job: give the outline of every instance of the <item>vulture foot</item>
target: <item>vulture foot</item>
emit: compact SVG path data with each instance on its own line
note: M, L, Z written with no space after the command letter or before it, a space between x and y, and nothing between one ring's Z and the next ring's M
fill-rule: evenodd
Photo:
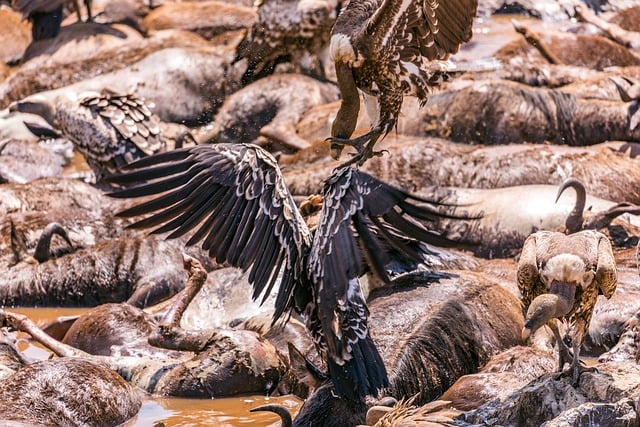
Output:
M378 151L374 151L373 148L375 144L384 130L382 127L376 127L369 132L358 137L352 139L336 137L331 137L326 139L332 143L332 150L333 152L336 146L341 147L345 145L349 145L355 148L357 152L347 161L337 167L341 168L352 165L362 166L369 158L381 156L386 152L386 150Z

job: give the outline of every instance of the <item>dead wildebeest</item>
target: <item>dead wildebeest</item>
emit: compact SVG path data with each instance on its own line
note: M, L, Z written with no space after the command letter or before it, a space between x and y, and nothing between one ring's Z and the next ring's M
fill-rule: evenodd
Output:
M124 229L126 223L113 216L113 209L127 206L106 197L101 190L79 180L64 178L50 178L33 181L26 184L0 184L0 263L4 266L11 266L28 254L16 251L30 252L34 250L41 237L42 231L52 222L58 223L65 229L75 249L89 247L98 242L131 234ZM55 241L52 248L54 252L60 248Z
M117 93L133 93L147 101L155 104L153 111L162 121L182 123L189 125L209 122L215 111L221 104L225 95L239 88L239 76L235 75L230 63L233 59L233 50L223 46L212 46L204 48L169 48L154 52L127 67L88 79L57 89L39 92L41 96L52 99L61 94L73 98L82 92L91 91L99 92L106 88ZM0 98L4 87L0 85ZM7 104L17 99L10 100L5 98Z
M80 359L68 358L57 358L38 362L23 367L0 383L0 424L14 426L53 425L59 426L80 425L102 427L120 425L137 414L141 406L141 393L105 365Z
M371 313L370 324L384 361L390 373L390 388L383 393L399 399L416 396L416 404L425 403L439 396L460 376L475 372L495 354L520 342L520 326L524 323L519 299L501 286L493 283L483 275L454 270L451 273L410 275L401 277L395 285L376 290L368 300ZM363 404L354 404L333 395L331 384L322 383L322 377L315 377L315 391L305 402L293 424L297 426L351 426L363 422L367 407Z
M635 97L631 102L619 102L594 99L584 99L557 89L533 88L513 82L501 81L478 81L461 89L445 90L431 96L428 104L411 117L405 117L401 124L401 133L416 135L435 135L449 138L458 142L493 144L502 144L527 142L536 143L549 142L577 146L590 145L610 140L629 141L640 141L640 126L630 126L638 117L638 101ZM625 89L629 95L638 91L633 87Z
M34 60L22 65L8 78L0 85L0 106L5 107L11 102L18 100L35 93L59 88L70 85L82 80L93 78L106 70L113 72L126 67L140 60L146 56L156 51L168 48L175 48L204 47L208 43L203 39L190 32L169 30L156 33L147 38L127 39L125 43L113 47L109 49L99 49L89 55L82 55L79 59L74 55L56 59L44 58Z
M380 148L388 151L389 155L371 158L362 169L407 191L417 192L435 186L495 189L520 185L543 184L555 185L570 177L578 178L588 188L591 195L606 199L640 204L640 187L635 185L640 179L640 163L619 151L621 143L606 143L583 147L574 147L546 144L542 145L516 144L490 146L461 144L434 137L414 137L399 135L388 135L380 144ZM293 195L306 195L319 192L323 178L330 174L336 163L328 160L329 146L325 141L319 141L296 155L279 158L286 167L282 172ZM317 121L326 121L335 109L324 111ZM320 140L323 130L319 129L309 139ZM400 119L400 128L406 117Z
M30 335L60 357L74 357L104 364L117 372L129 382L151 393L162 395L190 397L218 397L250 393L269 393L275 389L285 372L284 361L272 345L254 332L225 330L185 330L179 327L180 318L186 306L205 281L207 274L200 263L189 257L185 257L185 267L189 272L189 283L164 312L160 321L127 304L102 306L86 313L77 320L66 333L65 341L94 353L94 355L56 340L40 329L25 316L3 311L5 323Z
M215 116L212 130L199 139L217 143L243 142L256 144L287 152L300 150L309 146L309 142L297 134L295 127L304 113L312 107L339 99L339 92L335 84L321 81L303 75L286 73L265 77L228 96Z
M142 393L130 385L118 375L103 364L77 359L53 359L45 361L30 362L17 350L15 337L2 330L0 334L0 424L13 426L54 425L117 426L135 415L141 407Z
M496 355L477 373L469 374L461 377L439 398L449 402L451 406L456 409L466 411L474 409L497 397L505 397L524 386L531 381L547 373L553 372L556 367L555 359L550 349L546 349L527 346L516 346Z
M563 32L549 31L539 34L524 25L515 23L516 31L523 35L523 39L511 42L495 53L495 57L505 63L529 63L548 62L561 65L570 65L602 70L607 67L636 65L640 65L640 58L634 55L627 47L599 35L587 34L578 34ZM607 55L602 55L597 52L607 51Z
M587 7L579 4L575 6L576 17L582 21L590 23L598 28L608 38L622 46L629 48L636 53L640 53L640 29L637 25L637 21L640 17L640 8L636 6L622 11L610 21L603 20ZM623 23L627 28L636 27L631 31L624 28L618 22ZM635 25L631 22L636 21Z
M88 248L73 251L57 258L45 259L49 252L46 248L35 253L46 256L40 264L31 258L11 266L0 278L0 301L3 306L94 306L101 303L127 301L138 306L144 306L155 303L176 293L184 286L185 275L178 267L181 263L181 245L176 242L171 242L156 238L123 238L102 242Z
M152 33L162 30L171 29L181 29L195 33L207 40L210 40L224 32L242 30L246 30L256 21L256 13L254 9L234 2L207 0L199 4L176 2L164 3L153 9L143 20L144 26Z
M440 201L457 206L455 212L482 213L482 218L472 222L449 223L445 218L440 220L434 225L441 230L446 230L444 234L453 239L474 244L469 248L477 256L492 258L514 256L519 252L526 238L533 232L540 230L552 230L563 226L574 205L569 199L559 200L556 204L557 187L548 185L529 185L492 189L476 189L450 188L433 189L426 193L435 198L433 192L440 196ZM588 196L587 202L595 212L604 212L616 205L612 202ZM640 225L640 218L635 215L628 215L628 221L635 225ZM517 205L519 209L515 213L512 207Z

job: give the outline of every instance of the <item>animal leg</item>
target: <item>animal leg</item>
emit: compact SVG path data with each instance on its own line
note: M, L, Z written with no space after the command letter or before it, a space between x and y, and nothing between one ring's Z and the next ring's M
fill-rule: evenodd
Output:
M562 372L565 364L567 363L571 364L573 360L573 357L566 346L561 336L555 319L551 319L547 324L552 331L556 342L558 347L558 371Z
M588 367L581 363L579 356L580 350L583 340L584 335L582 331L587 329L583 321L578 321L574 327L575 332L572 341L573 359L570 368L559 375L562 376L572 376L572 383L573 387L578 387L581 374L585 372L597 372L596 367Z
M349 145L353 147L357 150L357 153L353 154L351 159L343 163L338 167L345 167L354 164L358 166L362 166L366 160L375 156L382 156L386 150L378 151L374 151L374 146L381 136L386 134L393 126L394 122L391 120L373 128L367 133L355 138L351 139L332 137L327 139L334 144Z

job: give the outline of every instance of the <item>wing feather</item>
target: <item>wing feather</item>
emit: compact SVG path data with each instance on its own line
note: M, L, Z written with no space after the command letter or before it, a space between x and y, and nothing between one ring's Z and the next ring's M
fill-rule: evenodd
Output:
M162 226L154 232L171 232L168 237L176 237L193 231L188 244L202 243L202 247L220 262L227 262L249 271L249 278L254 290L254 298L266 297L276 283L281 271L288 282L282 284L276 300L282 305L276 307L274 322L293 307L294 294L307 282L299 279L304 272L300 265L310 246L311 236L290 195L274 158L259 147L246 144L217 144L178 150L173 153L147 157L129 166L129 171L111 179L115 182L135 185L111 194L116 197L160 196L119 213L120 216L151 215L134 223L132 227Z
M99 95L85 97L79 103L93 112L96 116L100 116L118 132L121 140L133 144L128 150L138 150L145 155L151 155L165 148L165 143L161 135L158 118L148 109L143 100L132 94L121 95L105 91Z
M375 376L378 380L373 380L354 359L355 349L370 355L378 354L376 349L363 348L373 345L367 327L368 313L358 279L365 271L365 264L388 280L385 269L391 260L390 251L395 250L415 260L419 258L419 245L411 244L417 240L426 243L450 246L455 243L424 227L408 215L406 210L421 218L436 218L439 214L433 206L439 203L414 197L396 188L390 186L357 169L345 168L334 173L325 183L323 207L309 257L309 276L317 288L316 307L325 341L328 360L341 367L341 371L348 370L347 378L351 378L351 389L341 389L339 393L371 393L383 385L378 381L387 376ZM427 213L421 212L419 206L410 202L414 200L432 204L423 208ZM358 385L372 388L358 389Z
M323 207L309 256L308 267L309 277L316 287L315 310L317 314L330 371L337 393L351 397L373 394L388 383L386 372L367 326L368 312L358 279L365 271L366 265L388 281L387 266L392 260L390 252L395 250L413 259L419 259L418 245L412 245L416 238L425 243L452 244L452 242L425 228L408 213L422 219L427 218L431 220L440 217L436 207L438 202L414 197L398 189L385 184L365 173L353 168L345 168L335 172L325 183L323 194ZM421 210L416 202L426 203Z

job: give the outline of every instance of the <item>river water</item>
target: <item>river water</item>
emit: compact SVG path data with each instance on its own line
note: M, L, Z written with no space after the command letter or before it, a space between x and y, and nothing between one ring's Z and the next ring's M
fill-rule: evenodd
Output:
M202 426L239 427L247 426L256 427L270 426L274 424L278 425L279 419L277 415L266 412L251 413L249 409L268 403L278 403L288 408L292 414L297 413L302 402L296 396L287 396L273 397L252 395L239 397L216 399L195 399L149 396L144 400L142 408L135 418L124 424L124 427L152 427L164 422L165 427L191 426L195 427ZM81 314L85 309L79 308L17 308L8 310L29 316L35 322L39 325L43 325L61 316L65 316ZM31 342L26 335L20 333L18 341L18 349L32 359L46 359L53 355L49 351L42 348L39 344Z

